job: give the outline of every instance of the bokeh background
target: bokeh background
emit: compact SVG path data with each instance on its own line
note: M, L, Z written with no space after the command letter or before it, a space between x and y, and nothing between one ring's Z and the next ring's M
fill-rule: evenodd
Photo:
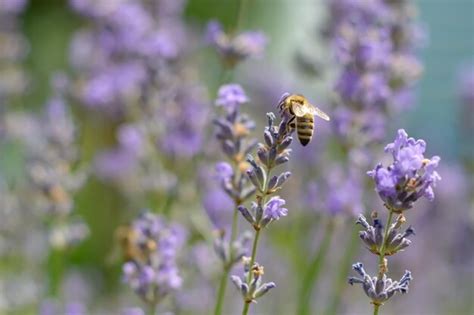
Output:
M426 32L420 55L425 69L416 89L415 105L399 113L390 121L385 143L391 142L397 129L404 128L412 137L425 139L428 144L428 156L439 155L442 159L441 175L443 179L436 189L437 198L434 203L421 202L406 215L417 231L411 247L393 259L393 272L399 274L405 269L411 269L415 279L408 295L394 297L383 309L383 314L472 314L474 310L474 212L472 204L473 159L474 145L472 138L474 108L465 109L461 95L461 77L474 63L474 0L424 0L416 2L420 22ZM65 253L59 263L45 251L47 246L29 241L26 250L33 253L24 259L2 257L0 265L0 314L36 314L49 296L47 286L58 277L59 292L54 299L60 304L79 302L85 304L88 314L118 314L124 306L143 306L122 281L120 251L115 238L117 227L130 221L144 207L162 207L167 196L132 201L118 188L96 177L93 170L86 183L74 196L74 211L84 219L90 231L88 238ZM286 91L303 93L330 114L329 98L337 71L328 45L318 35L327 17L326 1L321 0L252 0L243 22L244 29L261 29L270 39L263 58L247 61L235 71L233 79L246 89L252 102L245 109L258 123L255 135L260 137L264 124L264 113L273 109L280 95ZM262 244L261 262L267 267L265 276L279 284L277 288L259 302L257 314L295 314L299 283L307 263L318 249L332 218L326 215L319 204L307 205L300 193L307 188L303 185L292 184L285 192L289 199L290 216L286 222L280 222L267 233ZM21 28L29 44L28 54L23 64L29 83L25 93L15 100L9 110L39 112L51 94L50 81L55 71L70 73L70 42L74 33L89 23L72 10L65 0L30 0L25 11L19 16ZM339 292L335 314L366 314L371 307L362 291L345 283L351 263L361 260L374 269L374 258L367 254L357 240L352 216L334 218L335 230L322 263L320 278L313 293L313 314L321 314L330 309L334 299L333 292ZM188 271L184 271L185 285L175 299L184 306L175 310L177 314L210 314L212 309L219 265L212 251L212 244L199 233L191 232L191 240L181 258ZM192 27L196 49L192 55L211 104L215 96L221 70L216 54L203 42L205 28L209 19L217 19L225 26L234 25L239 0L188 0L184 15L185 22ZM71 108L79 131L81 164L90 165L98 151L115 145L115 123L71 100ZM22 182L24 160L22 145L15 142L2 143L0 159L2 175L8 183ZM196 215L205 221L205 211L196 193L179 193L184 200L173 203L170 211L178 213L173 219ZM187 184L179 189L197 190L197 184L188 178L197 175L192 164L182 169L180 175ZM308 74L295 61L298 54L312 57L318 71ZM233 287L228 287L228 314L239 314L239 300ZM315 158L314 163L305 164L307 168L324 169ZM15 239L0 234L2 243L11 242L15 248ZM325 198L316 191L314 199L322 203ZM203 222L204 229L212 229L210 222ZM322 127L322 134L330 133L330 128ZM290 169L297 167L299 161L293 160ZM306 152L298 150L296 157L304 156ZM223 158L216 155L209 167L216 161ZM6 221L7 213L2 213L1 221ZM32 232L25 224L24 234ZM189 195L196 200L186 200Z

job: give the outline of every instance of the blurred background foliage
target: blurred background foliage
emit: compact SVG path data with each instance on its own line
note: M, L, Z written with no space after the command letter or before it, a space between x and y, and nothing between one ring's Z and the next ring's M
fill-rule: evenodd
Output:
M474 56L474 0L419 0L420 18L429 33L422 55L425 71L419 84L416 105L398 118L392 125L391 138L396 128L405 128L412 137L425 139L428 143L429 156L435 153L451 163L458 163L464 147L473 147L473 139L460 139L459 128L460 108L457 93L457 73L470 62ZM331 88L331 71L323 71L323 76L314 77L303 75L295 68L294 55L296 51L301 50L327 58L328 50L315 40L317 28L324 20L324 0L253 0L244 22L245 28L262 29L270 39L265 59L249 62L238 70L235 77L244 87L251 89L250 72L267 71L278 74L284 82L282 88L297 87L299 92L317 100ZM17 106L23 109L39 109L50 95L49 81L52 73L58 70L69 70L69 41L74 31L85 22L72 12L65 0L32 0L22 18L24 31L30 43L30 52L26 61L27 71L31 78L29 89ZM111 263L108 257L114 250L114 232L117 226L130 219L129 205L117 190L93 178L76 197L76 209L85 219L91 230L90 238L67 254L68 265L94 270L98 268L103 276L102 295L112 295L120 286L120 265ZM115 142L115 133L112 125L104 123L103 118L72 104L81 132L82 156L86 162L90 161L97 148L109 146ZM234 25L238 8L238 0L189 0L185 17L200 35L209 19L216 18L228 27ZM209 97L213 97L220 71L214 52L204 46L196 55L205 72L200 74L211 88ZM1 159L4 173L13 177L20 174L20 150L11 144L2 154ZM288 250L295 242L287 232L288 225L274 232L274 241L284 254L292 255ZM307 222L299 222L291 228L298 230L301 224L312 224ZM264 108L255 108L257 112L264 113L272 104ZM53 273L55 267L54 262L50 262ZM298 259L305 260L305 255L301 255Z

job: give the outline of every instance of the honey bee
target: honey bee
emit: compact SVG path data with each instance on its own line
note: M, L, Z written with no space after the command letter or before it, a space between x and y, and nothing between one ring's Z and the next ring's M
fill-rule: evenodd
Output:
M308 102L308 101L303 95L295 94L290 94L279 103L278 107L281 115L289 114L288 126L292 129L296 129L299 141L304 147L311 141L314 128L314 117L315 115L327 121L331 120L329 116L318 108Z
M122 250L123 257L124 261L130 261L132 260L139 261L143 260L143 253L140 249L136 244L137 236L136 234L130 226L119 226L116 231L116 238Z
M137 233L131 226L119 226L116 231L116 238L122 250L123 258L126 261L132 261L143 262L147 261L151 253L157 249L157 245L156 241L150 238L143 240L139 240Z

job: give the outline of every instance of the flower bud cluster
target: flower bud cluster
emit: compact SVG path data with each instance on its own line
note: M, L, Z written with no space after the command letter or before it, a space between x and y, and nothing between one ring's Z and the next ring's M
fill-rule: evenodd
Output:
M231 277L232 281L236 287L240 292L246 304L254 302L276 286L275 282L269 282L263 283L262 278L264 271L264 267L256 263L250 268L250 257L243 257L242 259L244 263L244 279L247 279L249 274L251 279L250 283L247 283L239 277L235 275Z
M382 277L370 277L363 268L363 264L359 262L353 265L352 269L356 271L362 278L354 277L349 277L349 284L361 284L364 291L371 300L374 305L381 305L390 298L397 292L404 294L408 292L408 288L409 284L412 279L411 272L407 270L398 282L386 277L385 273Z
M123 266L124 281L146 302L154 305L159 302L162 298L181 286L182 280L179 274L177 263L176 264L178 250L183 246L186 238L185 232L182 227L175 225L168 225L161 217L149 212L144 212L134 221L122 239L127 261Z
M291 175L288 171L283 172L277 175L270 176L270 172L274 167L288 162L291 151L288 146L292 143L291 130L287 125L288 120L285 116L279 125L275 127L274 122L276 118L273 113L267 113L268 124L264 132L265 143L259 143L257 146L257 159L249 155L247 160L251 167L245 172L257 191L257 201L252 203L250 210L244 206L240 206L238 209L245 219L257 230L267 226L271 222L287 215L287 209L282 207L287 203L278 196L273 196L268 202L264 202L265 198L272 195L281 190L284 184Z
M24 143L26 148L26 173L29 180L27 188L30 193L27 208L34 204L34 210L50 224L50 242L53 247L61 249L78 243L88 236L89 232L88 228L84 221L73 213L74 205L74 195L83 185L88 177L84 169L74 169L78 156L76 141L76 127L67 106L65 94L67 80L63 75L58 75L53 79L54 96L50 99L41 115L31 117L27 132L18 135ZM18 133L14 129L8 129L13 134Z
M386 241L384 255L389 256L394 254L408 247L411 243L408 237L415 234L414 230L410 225L405 231L400 234L400 228L406 219L401 213L394 223L389 227ZM359 236L369 250L375 254L380 255L380 249L381 249L384 237L383 232L384 227L378 218L374 218L372 225L369 224L364 216L360 214L356 222L365 228L367 230L359 232Z
M254 187L248 184L248 179L244 174L250 166L245 157L256 145L256 139L249 139L249 134L255 129L255 123L247 116L240 113L240 105L247 102L248 98L242 88L236 84L230 84L222 86L219 90L216 105L224 107L226 113L224 117L220 117L214 120L216 127L216 137L220 144L221 149L227 157L230 162L220 162L216 164L216 168L217 176L224 191L238 204L240 204L252 196L255 191Z

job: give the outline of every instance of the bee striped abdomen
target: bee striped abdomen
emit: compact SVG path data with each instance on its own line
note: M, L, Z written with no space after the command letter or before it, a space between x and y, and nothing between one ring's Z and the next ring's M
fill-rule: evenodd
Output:
M303 146L306 146L311 140L313 134L314 124L314 118L310 115L302 117L297 117L296 120L296 127L298 138L300 142Z

